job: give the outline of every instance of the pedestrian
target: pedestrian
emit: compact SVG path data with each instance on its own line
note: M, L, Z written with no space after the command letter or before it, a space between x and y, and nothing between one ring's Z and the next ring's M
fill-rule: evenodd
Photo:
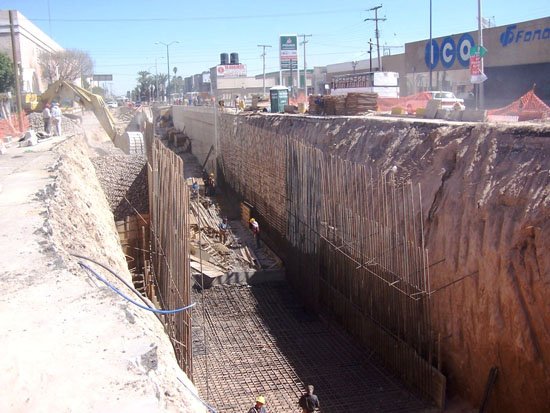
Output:
M227 235L229 231L229 227L227 222L227 218L224 218L222 223L218 224L219 229L220 243L225 244L227 240Z
M256 218L251 218L250 221L250 226L255 238L256 242L256 245L259 249L260 245L260 228L258 222L254 219Z
M314 385L307 385L307 393L302 395L299 401L299 405L302 409L302 413L311 413L320 411L320 405L318 397L314 393Z
M53 119L53 125L55 129L55 135L57 136L61 136L61 121L62 113L57 103L54 103L54 105L51 111L51 116Z
M47 135L50 135L51 131L51 112L50 108L51 106L50 104L46 104L44 109L42 112L42 116L44 124L44 130Z
M255 406L254 406L247 412L250 413L267 413L267 412L264 406L265 404L265 399L263 396L259 396L256 400Z

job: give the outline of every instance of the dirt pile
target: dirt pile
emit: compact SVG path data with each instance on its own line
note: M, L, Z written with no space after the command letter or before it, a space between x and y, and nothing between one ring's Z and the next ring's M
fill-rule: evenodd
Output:
M289 116L236 116L223 115L219 130L235 139L246 134L254 134L264 140L276 135L293 137L351 161L366 163L381 171L396 170L397 178L421 184L422 190L425 237L433 266L430 270L433 330L441 334L442 368L447 377L450 394L457 393L477 406L481 404L488 374L492 366L499 366L499 374L491 394L490 407L491 411L544 411L550 403L550 375L546 366L550 363L550 310L550 256L546 253L550 248L550 184L550 125L499 126L488 124L460 124L445 122L399 121L380 118L364 119L325 119Z

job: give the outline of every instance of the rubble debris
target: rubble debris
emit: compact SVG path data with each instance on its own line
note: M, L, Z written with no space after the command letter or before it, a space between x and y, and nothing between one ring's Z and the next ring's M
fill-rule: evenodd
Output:
M70 118L65 115L62 115L61 128L64 136L74 136L82 131L80 124L77 120ZM35 131L44 131L44 124L42 114L34 112L29 114L28 115L29 127Z
M221 222L220 213L218 206L209 202L203 202L204 198L199 195L200 199L193 200L190 205L190 211L193 218L191 221L190 229L191 251L195 251L191 256L191 266L196 272L200 272L199 243L202 248L201 252L202 256L203 274L210 276L219 276L229 271L252 270L261 268L250 249L237 238L232 230L230 221L229 231L225 245L220 242L219 235L218 224Z
M109 155L96 157L91 160L93 164L99 181L102 187L112 212L116 221L123 220L125 217L137 215L136 210L141 214L149 214L148 195L148 186L146 164L146 158L142 155Z

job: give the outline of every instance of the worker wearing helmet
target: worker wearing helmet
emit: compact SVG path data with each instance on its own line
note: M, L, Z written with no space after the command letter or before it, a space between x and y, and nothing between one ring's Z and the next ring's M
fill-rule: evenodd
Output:
M260 228L258 222L254 219L256 218L251 218L249 222L250 222L250 228L252 231L256 240L256 244L257 248L260 248Z
M263 396L259 396L256 400L256 402L255 406L251 408L248 412L249 413L267 413L267 412L264 406L265 404L265 399Z
M205 195L207 196L211 196L215 194L215 184L214 173L210 173L209 175L205 169L203 169L203 178L205 190Z

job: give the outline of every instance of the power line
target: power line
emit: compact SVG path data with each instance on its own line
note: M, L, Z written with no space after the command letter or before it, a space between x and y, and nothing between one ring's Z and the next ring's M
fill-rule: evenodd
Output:
M355 12L359 11L356 9L338 9L334 10L312 11L292 13L270 14L231 16L194 16L177 18L169 17L164 17L156 18L152 17L134 18L95 18L73 19L51 19L51 21L56 22L96 23L127 22L170 22L193 21L231 20L240 20L265 18L284 17L305 16L342 13ZM41 18L28 18L32 21L49 21L49 19Z

